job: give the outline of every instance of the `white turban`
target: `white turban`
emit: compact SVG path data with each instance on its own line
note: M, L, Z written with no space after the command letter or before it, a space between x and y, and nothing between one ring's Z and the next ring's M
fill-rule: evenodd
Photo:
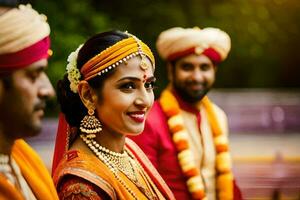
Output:
M227 33L219 29L215 28L207 28L201 29L197 28L185 28L175 27L162 32L159 36L156 44L158 52L161 57L166 60L171 60L193 53L200 54L204 53L207 55L215 54L210 58L217 56L218 58L214 61L218 62L223 61L227 56L229 52L231 47L231 43L230 38Z
M30 46L41 40L46 37L50 34L50 28L46 20L47 20L45 15L40 15L36 10L32 9L30 5L20 5L19 8L14 8L1 15L0 16L0 54L7 54L17 52Z

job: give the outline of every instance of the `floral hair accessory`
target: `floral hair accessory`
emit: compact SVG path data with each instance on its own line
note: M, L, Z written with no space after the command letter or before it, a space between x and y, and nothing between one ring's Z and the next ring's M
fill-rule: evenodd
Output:
M68 78L69 82L70 80L70 88L72 92L77 93L78 91L78 85L80 81L81 75L79 70L77 67L77 59L79 50L80 50L83 45L81 44L78 48L69 55L67 60L68 62L66 69L67 70Z

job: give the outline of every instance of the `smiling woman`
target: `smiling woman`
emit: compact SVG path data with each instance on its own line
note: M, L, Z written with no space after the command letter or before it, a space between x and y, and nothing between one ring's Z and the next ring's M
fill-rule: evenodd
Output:
M173 195L145 155L132 140L126 138L127 135L137 135L143 131L146 117L154 101L153 86L155 79L154 75L155 64L153 55L148 46L131 34L118 31L111 31L94 35L69 56L66 75L58 84L58 98L62 112L59 125L53 162L53 177L61 200L63 199L174 199Z

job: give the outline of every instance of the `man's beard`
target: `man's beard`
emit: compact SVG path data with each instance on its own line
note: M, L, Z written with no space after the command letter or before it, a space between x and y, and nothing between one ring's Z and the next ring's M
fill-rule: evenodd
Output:
M177 82L173 82L173 86L178 95L185 101L189 103L196 103L200 101L208 92L210 89L211 88L206 86L208 85L204 83L203 85L203 89L199 90L191 91L193 90L189 90L186 88L190 86L186 84L185 83L185 87L181 85L176 83Z

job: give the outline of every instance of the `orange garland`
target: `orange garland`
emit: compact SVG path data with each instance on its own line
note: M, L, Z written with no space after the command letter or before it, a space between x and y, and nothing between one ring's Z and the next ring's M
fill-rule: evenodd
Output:
M200 168L196 166L195 159L188 140L188 133L186 128L185 128L179 105L176 99L168 88L161 93L160 102L162 108L168 119L168 124L170 131L172 134L172 139L178 152L178 160L184 175L186 176L188 189L191 194L193 199L198 200L206 200L205 189L201 175ZM214 142L216 151L217 189L218 195L218 199L223 200L233 200L233 175L231 169L231 160L228 145L228 139L221 129L213 108L213 105L210 101L207 96L201 100L207 112L209 121L212 129Z

